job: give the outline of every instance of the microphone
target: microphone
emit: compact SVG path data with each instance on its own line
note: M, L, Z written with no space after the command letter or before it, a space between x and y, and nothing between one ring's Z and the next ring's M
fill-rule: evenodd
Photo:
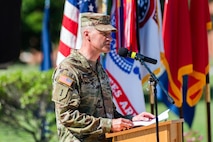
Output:
M152 58L147 57L141 54L131 51L130 51L126 48L119 48L118 53L120 56L125 57L129 57L133 59L141 61L141 60L149 63L156 64L157 62L157 60Z

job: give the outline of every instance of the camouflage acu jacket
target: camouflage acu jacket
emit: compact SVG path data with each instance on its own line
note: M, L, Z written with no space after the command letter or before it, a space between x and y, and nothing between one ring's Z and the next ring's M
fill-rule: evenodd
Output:
M71 54L57 67L53 75L53 90L52 99L55 103L56 118L59 138L60 142L97 142L112 141L105 139L104 135L106 132L110 132L111 126L111 120L116 114L116 117L121 117L119 113L115 111L115 107L112 101L112 94L107 74L106 73L99 62L97 62L97 68L94 72L85 57L76 51L78 50L73 50Z

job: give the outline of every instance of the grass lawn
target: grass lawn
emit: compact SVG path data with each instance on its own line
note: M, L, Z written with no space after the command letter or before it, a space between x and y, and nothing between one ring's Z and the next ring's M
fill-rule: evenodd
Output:
M32 137L28 134L21 130L12 128L13 127L8 127L7 125L0 122L0 142L33 142L33 141ZM192 129L197 131L204 137L203 142L207 142L207 127L206 106L205 101L201 100L196 107L196 110L193 124ZM159 102L158 105L158 113L160 113L167 109L164 104L163 104ZM171 112L169 112L169 120L174 120L179 118L174 114ZM184 132L187 132L189 129L187 125L185 123L184 125ZM149 104L146 104L146 107L147 111L150 111L150 107ZM211 110L213 109L213 105L211 103ZM213 125L211 125L211 128L213 128ZM213 132L212 130L212 134L213 136Z
M24 132L19 129L15 129L11 127L8 127L7 125L0 122L0 142L34 142L31 136L28 134Z

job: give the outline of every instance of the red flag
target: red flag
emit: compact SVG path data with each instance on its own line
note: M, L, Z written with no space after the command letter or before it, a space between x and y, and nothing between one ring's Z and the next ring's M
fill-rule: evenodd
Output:
M133 1L125 0L123 1L123 5L124 13L123 11L124 27L124 45L126 48L135 52L138 52L138 45L137 38L136 17L136 2L138 1Z
M188 5L188 0L166 0L164 8L163 31L164 47L165 53L162 58L163 59L163 63L166 69L168 74L169 84L168 89L169 87L169 93L172 97L174 99L175 103L178 107L182 106L182 94L183 76L192 72L192 64L191 39L189 14Z
M209 10L208 0L191 0L190 7L190 12L191 28L192 46L192 50L193 58L192 56L193 62L193 72L189 75L188 82L189 82L188 87L187 98L187 102L190 106L194 106L200 99L202 95L203 87L205 86L206 82L206 76L209 72L209 67L208 48L207 29L211 29L211 22Z

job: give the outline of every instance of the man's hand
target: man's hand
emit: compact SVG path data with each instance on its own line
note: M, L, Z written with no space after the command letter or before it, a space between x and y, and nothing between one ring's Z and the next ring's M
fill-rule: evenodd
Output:
M133 122L127 119L121 118L117 118L119 119L112 119L112 126L111 130L112 132L116 132L128 129L133 127Z
M148 121L156 117L152 114L147 112L144 112L140 113L140 114L133 117L132 120L133 121Z
M131 120L129 120L124 118L112 119L112 126L111 130L112 132L116 132L132 128L133 127L133 123L132 121L144 121L148 121L156 117L152 114L147 112L144 112L140 113L140 114L133 117L131 122Z

